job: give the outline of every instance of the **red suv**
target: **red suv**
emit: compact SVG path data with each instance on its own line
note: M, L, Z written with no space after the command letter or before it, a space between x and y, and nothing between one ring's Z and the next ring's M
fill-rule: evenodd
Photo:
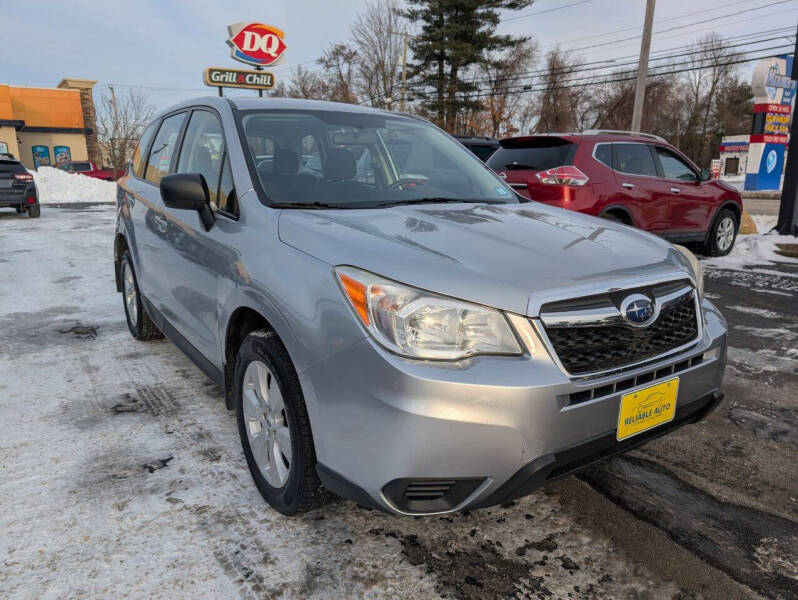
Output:
M721 181L711 180L708 169L702 170L662 138L647 134L610 131L589 131L582 133L536 135L504 139L486 163L521 194L528 198L635 226L675 242L702 244L706 253L715 256L728 254L732 249L741 220L742 204L739 192Z

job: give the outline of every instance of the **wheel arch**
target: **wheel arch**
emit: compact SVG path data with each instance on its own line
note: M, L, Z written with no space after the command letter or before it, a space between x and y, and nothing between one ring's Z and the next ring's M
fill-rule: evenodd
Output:
M733 212L737 220L738 230L742 220L742 209L739 203L733 199L728 199L720 204L713 215L709 227L710 231L717 217L721 210L728 208Z
M254 331L264 330L273 331L284 348L286 344L273 324L274 320L264 316L263 312L248 305L241 305L232 311L227 321L224 332L223 361L223 370L225 399L226 407L231 410L235 408L233 401L233 380L237 354L245 338Z
M620 205L611 205L606 207L599 213L598 217L604 217L607 215L612 215L619 218L627 225L635 227L634 219L630 211L627 207Z
M125 237L122 233L117 233L114 242L114 261L115 279L117 292L122 292L122 286L120 268L120 263L122 255L125 251L129 249L129 246Z

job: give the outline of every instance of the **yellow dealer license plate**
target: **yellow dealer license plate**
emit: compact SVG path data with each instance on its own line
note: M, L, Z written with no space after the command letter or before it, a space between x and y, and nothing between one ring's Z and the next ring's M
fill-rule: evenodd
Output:
M621 440L668 422L674 418L676 405L679 381L679 377L633 392L624 395L621 399L617 433L617 439Z

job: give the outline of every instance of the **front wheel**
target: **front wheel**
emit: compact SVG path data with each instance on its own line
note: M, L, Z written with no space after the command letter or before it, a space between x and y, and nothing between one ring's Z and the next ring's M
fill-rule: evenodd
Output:
M738 229L737 219L735 215L731 210L724 208L718 214L715 219L709 232L708 239L705 245L705 253L709 256L725 256L732 250L736 237Z
M317 504L320 498L320 482L315 468L316 458L309 418L296 372L286 351L275 332L260 330L247 335L239 351L235 368L234 385L239 433L247 464L256 485L263 498L276 510L285 515L292 515L308 510Z
M129 251L125 250L121 258L119 268L121 277L124 308L128 327L131 334L135 339L145 341L162 338L163 335L144 309L138 284Z

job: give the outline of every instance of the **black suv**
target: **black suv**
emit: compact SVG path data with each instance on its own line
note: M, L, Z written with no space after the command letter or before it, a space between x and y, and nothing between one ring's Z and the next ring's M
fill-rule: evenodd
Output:
M458 141L467 148L475 155L484 162L500 147L499 141L495 138L480 136L454 136Z
M19 161L7 159L0 159L0 207L15 208L18 213L27 212L30 217L37 219L40 215L40 208L37 190L32 176Z

